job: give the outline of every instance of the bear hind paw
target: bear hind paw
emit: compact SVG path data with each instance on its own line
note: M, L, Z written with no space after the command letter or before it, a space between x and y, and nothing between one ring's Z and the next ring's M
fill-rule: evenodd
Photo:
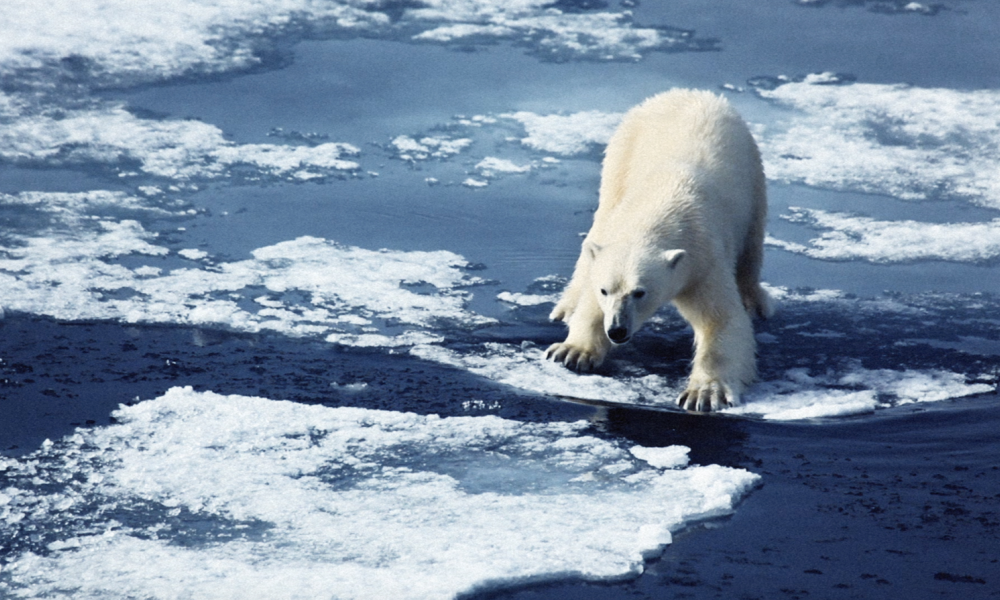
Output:
M561 342L550 345L545 354L546 358L562 364L572 370L580 372L589 372L599 367L603 362L603 354L598 351L590 349L577 345L565 342Z
M704 412L717 411L729 407L734 407L740 405L740 394L732 387L716 379L699 385L689 384L688 388L679 396L677 401L680 408L690 411Z

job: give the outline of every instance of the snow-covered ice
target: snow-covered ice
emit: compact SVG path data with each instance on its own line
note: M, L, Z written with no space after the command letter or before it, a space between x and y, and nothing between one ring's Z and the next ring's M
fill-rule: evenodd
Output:
M381 332L386 319L399 326L426 330L447 322L453 326L480 326L493 320L466 310L467 288L483 282L468 272L466 260L451 252L404 252L346 247L327 240L306 236L253 250L251 259L239 261L221 261L209 268L186 265L164 272L157 262L131 268L107 261L122 256L160 258L171 251L136 220L87 219L93 207L143 213L147 200L122 194L96 192L79 194L41 193L0 197L0 201L56 214L54 224L39 235L12 234L0 262L0 304L8 309L66 319L118 319L123 321L211 325L249 332L270 330L292 335L339 335L346 344L357 335ZM250 304L240 300L262 290L275 297L275 302ZM206 250L187 248L177 252L191 261L210 257ZM302 294L308 299L304 304L284 302L281 298ZM435 293L419 293L410 288L419 284L434 287ZM431 338L398 331L406 339L425 341ZM394 340L395 332L378 339Z
M0 591L13 598L71 593L74 598L182 597L355 598L446 598L503 582L535 581L573 574L590 579L618 578L642 572L645 559L657 555L675 532L692 521L727 514L759 478L748 471L717 466L687 466L687 448L627 447L587 434L587 423L522 423L489 416L448 418L354 408L332 408L174 388L161 397L117 410L115 425L80 431L20 460L0 461L0 533L18 545L0 575Z
M806 245L769 238L767 244L789 251L824 260L864 260L877 263L887 263L926 260L939 260L976 263L994 260L1000 255L1000 219L983 222L949 223L931 223L908 220L884 221L858 215L792 207L789 214L781 216L787 220L825 231Z
M1000 171L995 167L1000 156L1000 92L993 90L964 90L924 88L902 85L855 83L844 85L820 85L809 80L756 91L760 96L790 110L783 122L768 125L759 134L766 173L770 179L836 189L853 190L917 200L956 196L986 207L1000 208Z
M503 114L502 117L519 122L528 135L520 140L523 145L535 150L562 155L582 154L607 143L622 118L622 114L597 111L587 111L569 114L549 114L543 115L525 111Z

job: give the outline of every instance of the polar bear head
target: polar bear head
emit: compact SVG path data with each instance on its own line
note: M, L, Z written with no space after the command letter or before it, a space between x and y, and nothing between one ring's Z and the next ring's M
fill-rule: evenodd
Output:
M592 290L603 313L604 331L613 344L626 344L635 333L662 305L671 300L683 289L687 280L688 261L684 260L686 252L680 249L665 250L620 243L603 246L587 241L584 245L584 250L591 260L590 279Z

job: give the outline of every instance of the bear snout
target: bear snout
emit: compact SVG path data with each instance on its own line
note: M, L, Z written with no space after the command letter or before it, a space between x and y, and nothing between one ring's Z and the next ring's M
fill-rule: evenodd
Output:
M614 344L623 344L629 341L630 337L627 328L623 327L613 327L607 330L608 337Z

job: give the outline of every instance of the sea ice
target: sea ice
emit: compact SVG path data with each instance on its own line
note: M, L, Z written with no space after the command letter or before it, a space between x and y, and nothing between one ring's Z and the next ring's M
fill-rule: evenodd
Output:
M272 144L238 144L224 138L223 132L213 125L194 120L160 120L139 118L116 104L62 112L57 118L50 115L25 112L5 123L0 123L0 159L27 164L75 164L98 163L117 169L136 161L141 171L149 175L183 181L194 178L229 177L234 167L243 166L259 169L260 175L296 179L305 174L311 177L359 169L359 164L343 157L358 155L359 150L348 143L326 143L314 146L299 146Z
M883 263L925 260L943 260L959 262L985 262L1000 256L1000 219L976 223L930 223L907 220L895 221L881 221L867 217L821 210L792 207L789 214L781 216L787 220L827 231L805 245L788 242L769 237L766 243L786 250L824 260L864 260L877 263Z
M81 430L22 459L0 459L0 537L15 543L0 574L0 595L12 598L70 594L75 598L315 598L445 598L500 585L574 575L588 579L618 578L642 572L645 558L657 555L673 533L692 521L728 514L759 477L746 471L714 465L686 466L686 448L629 448L587 434L587 423L522 423L491 416L448 418L354 408L333 408L175 388L159 398L117 410L115 425Z
M996 167L1000 149L1000 90L959 90L880 84L816 85L808 81L784 83L773 89L757 89L760 96L792 110L787 119L764 128L758 135L767 174L771 180L802 183L813 186L891 195L903 199L927 199L941 196L962 198L986 207L1000 208L1000 171Z
M511 160L488 156L475 165L475 170L486 177L490 177L497 173L513 174L530 172L534 168L530 165L518 165Z
M717 43L697 38L688 31L661 26L644 28L635 24L629 11L561 11L548 0L435 0L397 7L367 0L314 1L310 0L261 0L250 4L231 0L179 0L153 5L122 0L95 0L84 2L56 0L40 4L31 0L6 0L0 16L0 73L28 73L64 69L63 58L101 83L134 84L194 73L216 73L251 67L261 63L259 48L272 37L304 28L335 35L367 35L440 43L506 40L528 45L532 52L550 58L577 58L603 60L634 60L651 51L712 48Z
M118 319L127 321L211 325L246 331L272 330L291 335L326 335L345 343L399 345L439 339L432 331L443 324L469 328L494 322L465 308L469 287L483 282L467 272L468 262L452 252L398 252L342 246L320 238L302 237L253 250L251 259L216 263L210 268L188 266L164 272L160 266L148 264L130 268L108 261L118 256L164 257L170 249L157 243L159 237L134 220L90 219L93 210L146 211L151 200L111 192L89 192L80 194L38 193L0 196L0 204L19 204L52 216L53 225L37 235L11 233L0 262L0 304L11 310L47 315L62 319ZM357 328L387 319L408 330L398 336L381 330L362 331ZM258 298L261 287L275 296L266 303L242 304L230 295L239 292ZM210 257L206 250L178 249L178 254L194 261ZM416 284L434 288L429 294L412 290ZM307 299L287 301L283 297L300 295Z
M564 115L557 114L543 115L525 111L501 115L501 117L514 120L522 124L528 136L521 139L522 144L535 150L568 156L588 152L596 146L602 146L607 143L621 119L622 113L606 113L599 111L587 111Z

